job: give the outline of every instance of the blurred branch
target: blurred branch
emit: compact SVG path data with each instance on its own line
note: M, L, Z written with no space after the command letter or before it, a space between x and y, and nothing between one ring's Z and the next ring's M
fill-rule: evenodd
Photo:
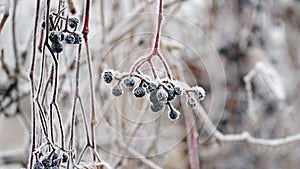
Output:
M208 131L210 131L213 136L217 139L222 142L242 142L263 146L267 146L274 147L287 145L292 143L299 142L300 140L300 134L299 134L288 136L284 138L272 139L268 139L256 138L250 135L250 133L246 131L241 134L231 134L225 135L216 129L216 127L209 118L206 111L204 109L200 104L197 109L200 116L203 120Z
M1 32L9 16L9 12L10 0L7 0L4 6L5 10L4 8L4 14L0 23L0 35L1 33Z

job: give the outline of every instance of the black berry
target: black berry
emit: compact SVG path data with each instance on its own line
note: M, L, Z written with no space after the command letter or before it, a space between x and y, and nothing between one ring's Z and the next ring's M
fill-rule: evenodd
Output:
M77 32L73 33L73 35L75 39L74 44L80 44L82 42L82 38L79 33L75 33Z
M175 86L173 90L174 90L174 94L177 95L181 95L182 93L182 91L180 87L176 86Z
M167 101L170 101L174 99L175 98L175 94L173 90L168 90L167 92L168 94Z
M67 162L69 158L67 154L63 154L62 157L62 161L63 163Z
M156 102L158 103L154 103L150 105L150 107L153 112L157 112L163 109L164 105L164 103L162 102Z
M131 77L127 77L129 78L124 79L124 82L125 86L129 87L133 87L135 83L134 79Z
M115 96L121 96L123 92L121 86L119 85L115 85L112 89L112 94Z
M179 115L179 112L176 111L172 109L169 111L168 117L169 115L170 120L173 120L171 121L178 119Z
M73 28L77 27L77 26L79 22L80 21L76 18L69 18L68 23L71 28Z
M108 71L107 71L103 73L103 78L106 83L110 84L111 83L113 79L113 75L112 72Z
M143 97L145 94L145 89L142 87L140 86L134 89L134 95L139 98Z
M51 31L49 35L49 40L52 42L59 42L60 41L60 37L59 33L55 31Z
M36 169L43 169L43 164L40 162L38 161L35 163L33 168Z
M46 167L50 167L51 165L51 161L48 157L42 160L42 162L43 166Z
M51 46L52 51L56 53L59 53L63 51L63 45L59 42L53 42Z
M69 33L69 35L68 33L66 37L65 38L65 42L69 44L74 44L75 40L74 36L73 35Z

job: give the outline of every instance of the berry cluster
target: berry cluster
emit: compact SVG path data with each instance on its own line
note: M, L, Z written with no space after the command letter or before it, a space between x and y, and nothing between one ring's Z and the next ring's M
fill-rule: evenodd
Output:
M69 17L65 18L64 17L59 15L59 13L51 13L49 19L50 20L48 23L49 31L48 38L51 42L51 48L52 52L57 53L59 53L63 51L63 45L62 43L63 41L68 44L79 44L82 42L82 38L80 33L76 31L79 23L78 19L74 17L68 18ZM62 21L65 25L63 30L60 28L58 23ZM46 26L45 20L42 24L42 27L45 28Z
M67 154L63 153L64 154L60 155L59 154L54 152L54 153L40 157L40 160L37 160L35 163L33 168L36 169L59 169L61 164L64 163L68 162L69 158Z
M123 86L128 88L132 88L133 95L138 98L141 98L147 95L151 104L150 103L150 108L153 112L157 112L163 110L166 105L169 109L168 117L172 120L177 120L180 114L172 105L171 102L178 96L185 94L188 96L187 103L186 101L187 106L191 108L195 108L197 104L196 105L196 100L200 101L204 99L205 95L205 92L203 88L198 86L193 87L189 87L189 86L181 82L167 78L159 79L161 78L152 79L148 76L141 73L132 72L130 73L120 73L116 71L112 70L107 70L102 73L102 79L108 84L116 83L113 86L111 91L112 95L117 96L121 96L123 93Z

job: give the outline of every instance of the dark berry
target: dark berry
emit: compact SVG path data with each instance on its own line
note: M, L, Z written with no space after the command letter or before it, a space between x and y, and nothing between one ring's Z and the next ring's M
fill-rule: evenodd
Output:
M44 21L42 21L41 26L44 30L46 26L46 22Z
M80 34L75 32L74 34L73 32L73 35L75 39L74 44L80 44L82 42L82 38Z
M173 122L173 120L177 120L179 116L179 112L175 110L171 109L168 114L168 115L171 121L172 120Z
M205 95L205 92L203 88L201 87L196 87L195 91L194 89L194 94L196 98L200 101L204 99Z
M52 161L52 167L58 166L59 164L59 160L57 159L53 160Z
M157 93L156 92L152 92L151 94L150 92L149 100L150 98L150 102L152 102L154 104L159 102L157 97Z
M43 164L41 162L37 161L34 165L33 169L43 169Z
M182 93L182 91L180 87L176 86L175 86L173 90L174 90L174 94L177 95L181 95Z
M105 73L104 71L102 78L103 76L104 81L109 84L111 83L113 79L113 75L112 72L108 71L106 71Z
M55 31L51 31L49 35L49 40L52 42L59 42L60 41L60 37L59 33Z
M133 87L135 83L135 80L131 77L127 77L129 78L124 79L124 82L125 86L129 87Z
M167 92L168 94L167 101L170 101L174 99L175 98L175 94L173 90L168 90Z
M59 53L63 51L63 45L59 42L53 42L51 46L52 51L56 53Z
M77 27L77 26L79 22L80 21L76 18L69 18L68 23L71 28L73 28Z
M157 90L158 86L156 83L150 82L152 83L149 83L148 87L147 85L147 91L148 93L152 93L152 92Z
M59 35L60 35L60 41L63 41L65 37L65 35L62 31Z
M71 34L67 34L67 36L65 38L65 42L69 44L74 44L75 40L74 36Z
M67 154L63 154L62 157L62 161L63 163L67 162L69 158Z
M42 160L42 162L43 166L46 167L50 167L51 165L51 161L48 157Z
M143 87L139 86L140 87L135 88L133 93L134 93L135 96L139 98L143 97L145 94L145 89Z
M164 103L162 102L156 102L158 103L154 103L150 105L150 107L153 112L157 112L163 109L164 107Z
M53 153L52 158L53 160L58 159L58 155L59 156L57 153Z
M119 85L115 85L112 89L112 94L115 96L121 96L123 92L121 86Z

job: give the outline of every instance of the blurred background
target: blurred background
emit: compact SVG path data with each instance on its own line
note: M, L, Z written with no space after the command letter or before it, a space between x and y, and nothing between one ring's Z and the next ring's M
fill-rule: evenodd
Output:
M300 125L300 116L298 111L300 107L299 81L300 57L300 1L294 0L164 0L164 15L161 36L160 49L171 69L175 79L180 80L191 86L200 85L206 90L207 96L201 104L217 129L224 134L239 134L247 130L253 137L268 139L281 138L299 133ZM178 98L172 103L182 114L174 123L167 118L167 109L157 113L150 111L148 98L138 99L134 98L130 89L124 89L124 95L117 98L112 96L110 88L101 78L101 73L106 69L112 69L127 73L136 59L150 52L156 27L157 9L157 2L152 0L92 0L90 15L89 50L92 58L96 104L96 110L98 121L96 132L97 149L101 158L114 168L155 168L139 158L144 157L162 168L171 169L189 169L188 137L190 129L186 124L183 105ZM32 52L34 21L36 2L28 0L0 0L0 62L0 169L26 167L29 153L31 124L31 95L29 74ZM221 142L204 129L205 122L198 117L196 109L192 114L194 119L192 124L196 129L196 134L199 165L200 169L295 169L300 167L300 149L298 142L278 147L259 146L238 142ZM58 102L62 117L67 139L74 95L77 52L79 46L65 45L59 61L59 75ZM90 106L89 84L87 70L86 53L83 49L80 65L79 92L88 113ZM85 1L73 0L59 0L65 5L64 16L77 16L80 21L78 31L82 31L85 9ZM76 149L78 153L84 148L85 144L83 116L78 105L76 121ZM45 2L42 0L37 29L37 49L44 36L41 25L45 14ZM38 84L41 59L41 51L37 50L35 79ZM46 71L49 75L52 62L50 55L46 52ZM58 0L51 0L51 11L57 12ZM154 62L161 77L165 74L159 62ZM88 164L91 160L87 154L82 160ZM38 139L43 142L43 133L39 130ZM146 64L142 71L150 73ZM52 91L44 90L50 95Z

